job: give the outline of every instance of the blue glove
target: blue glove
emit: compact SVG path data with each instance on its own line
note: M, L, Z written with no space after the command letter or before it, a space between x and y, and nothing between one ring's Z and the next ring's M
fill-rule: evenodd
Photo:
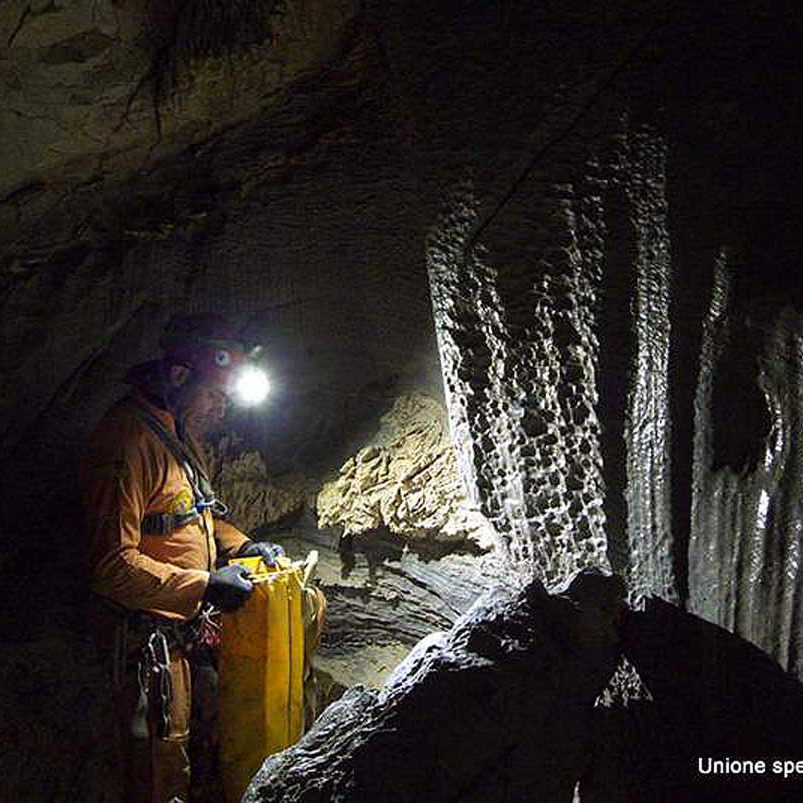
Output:
M247 541L241 548L237 554L237 557L261 557L267 566L272 566L276 565L277 557L286 555L282 545L266 542L261 542Z

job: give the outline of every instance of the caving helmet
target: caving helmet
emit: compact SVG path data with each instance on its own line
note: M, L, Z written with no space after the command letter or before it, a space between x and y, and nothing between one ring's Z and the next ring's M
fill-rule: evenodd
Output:
M169 320L159 343L168 360L189 366L200 379L211 384L223 392L238 405L253 406L262 403L269 392L269 383L265 372L252 361L258 350L248 351L234 326L227 320L212 313L177 314Z

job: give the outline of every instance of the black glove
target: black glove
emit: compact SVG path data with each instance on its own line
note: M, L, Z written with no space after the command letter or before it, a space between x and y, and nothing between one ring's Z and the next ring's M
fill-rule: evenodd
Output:
M237 553L237 557L260 557L269 566L275 566L278 556L284 556L285 552L281 545L265 542L246 541Z
M204 600L223 611L232 611L242 606L246 601L253 589L253 585L249 579L250 573L245 567L233 564L211 572Z

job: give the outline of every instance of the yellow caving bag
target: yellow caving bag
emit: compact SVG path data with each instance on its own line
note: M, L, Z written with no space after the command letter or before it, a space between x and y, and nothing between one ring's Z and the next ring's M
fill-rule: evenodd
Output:
M277 566L269 567L259 558L239 558L232 561L247 567L253 576L254 588L245 605L231 613L223 614L219 661L218 699L220 726L220 759L225 794L228 803L239 801L251 779L266 757L295 743L303 734L305 727L305 680L311 676L310 660L318 642L325 608L324 596L310 581L319 555L313 550L302 563L280 558Z

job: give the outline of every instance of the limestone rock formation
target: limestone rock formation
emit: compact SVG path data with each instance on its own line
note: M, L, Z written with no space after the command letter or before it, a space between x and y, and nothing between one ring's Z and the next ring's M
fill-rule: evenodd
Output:
M229 509L228 516L235 525L245 532L251 532L296 513L305 505L307 494L307 480L300 472L291 472L275 478L270 477L263 459L258 452L250 451L241 454L229 461L221 461L213 472L216 491Z
M0 684L3 742L21 746L0 757L0 776L15 800L63 795L103 801L104 761L94 762L91 731L107 746L88 690L98 671L79 638L52 614L57 602L80 614L75 462L95 421L124 390L119 381L130 364L155 357L160 328L177 309L228 315L269 353L275 392L265 412L235 420L271 468L245 456L222 487L245 529L301 509L296 535L329 541L321 567L332 613L322 654L333 677L377 683L413 641L458 619L494 571L558 580L581 566L610 563L634 592L655 592L755 641L797 674L803 673L800 512L803 303L801 289L800 20L777 4L703 3L434 3L430 0L8 0L0 5L0 376L0 562L12 584L3 612ZM782 677L667 616L629 652L654 695L588 721L559 716L588 705L594 660L573 664L547 611L564 602L538 607L540 632L522 629L522 662L506 628L461 619L466 651L452 634L430 642L384 693L351 694L290 758L311 771L303 778L281 757L273 767L300 795L368 789L382 796L395 769L419 791L442 782L453 799L497 799L507 772L533 772L494 719L517 721L494 692L507 686L540 727L516 732L539 773L528 788L511 776L509 796L530 799L554 776L563 800L578 767L576 740L599 726L598 760L614 771L643 759L632 784L603 788L607 801L660 799L663 781L648 780L651 761L677 771L695 744L740 749L744 742L693 738L708 730L788 727L800 712L793 694L762 708ZM178 11L207 10L206 26L259 4L269 13L265 27L214 39L224 47L194 58ZM442 369L456 461L440 445L446 429L411 401L383 442L359 440L389 403L412 388L438 398ZM319 529L299 490L321 465L337 468L355 443L365 447L319 500L322 517L351 536ZM475 511L491 523L508 553L427 560L426 549L473 551ZM180 69L162 74L167 92L155 93L155 53ZM407 761L410 732L428 751L422 764ZM785 738L755 748L799 752L799 742ZM772 286L783 301L765 313L758 302ZM632 749L642 734L656 736L652 753ZM399 731L361 731L360 716ZM455 479L458 472L469 500L467 522ZM545 721L547 697L567 705ZM488 651L516 665L500 674ZM478 723L492 734L487 745L473 737ZM54 632L71 643L51 652Z
M622 649L636 667L652 696L628 707L595 710L597 720L589 770L579 789L583 803L606 803L629 800L668 800L684 803L713 800L735 803L793 803L803 797L803 775L793 767L803 752L803 736L799 727L803 713L803 685L764 653L742 638L656 598L647 598L641 610L627 611L622 622ZM708 759L765 762L765 771L708 772ZM778 770L772 764L791 759L792 771Z
M342 527L344 535L359 534L383 528L411 539L431 539L442 542L472 541L482 548L489 548L493 542L492 531L481 514L470 509L459 473L444 410L436 400L414 391L399 397L387 414L382 417L379 431L372 441L344 464L337 479L324 485L318 495L316 506L321 527Z
M376 689L417 641L434 631L449 628L466 612L482 593L499 580L501 570L491 554L479 557L463 554L448 554L436 559L426 559L402 548L390 538L384 540L374 537L360 544L354 552L344 553L320 543L296 538L283 538L282 542L289 554L299 557L314 547L320 553L318 576L328 601L327 620L320 649L314 662L342 688L358 683Z
M469 509L456 463L443 407L435 398L415 390L398 397L380 418L377 433L341 469L339 479L323 484L296 471L273 478L259 453L245 452L225 460L226 446L222 442L211 462L217 492L230 508L230 521L255 536L280 541L290 555L300 558L313 548L319 552L318 576L328 600L327 623L316 662L333 694L357 683L377 688L416 642L433 631L450 627L504 571L491 551L491 531L481 515Z
M417 392L399 397L381 421L379 432L342 470L340 479L325 486L317 496L317 520L314 512L316 482L296 471L272 478L260 454L246 451L229 460L223 459L224 448L213 454L211 463L217 492L230 508L230 521L256 537L269 526L268 538L279 541L292 557L301 557L313 548L319 552L318 577L328 600L327 623L315 665L323 674L324 700L357 683L377 688L416 642L433 631L450 627L502 573L491 555L478 556L480 539L486 546L490 536L481 516L473 526L456 466L442 406L434 399ZM424 551L422 557L405 547L403 540Z
M177 79L181 90L175 98L153 98L159 48L179 47L178 36L187 35L187 21L192 9L168 2L93 0L58 2L12 0L0 6L0 39L3 43L1 128L3 132L5 161L0 178L0 198L68 177L79 182L94 182L151 165L256 114L281 97L294 82L316 70L339 48L357 7L349 0L265 4L272 11L262 31L253 27L243 42L229 42L216 57L195 61L190 72L183 63ZM224 35L219 22L211 37Z
M800 594L803 572L800 535L802 462L800 409L803 405L803 318L786 297L739 303L734 294L732 268L721 254L705 324L695 407L695 437L691 532L689 548L689 610L754 642L788 669L803 677L803 653L799 623L803 610Z
M447 633L436 633L421 641L378 692L354 688L332 705L298 745L265 761L246 794L244 801L447 801L571 801L579 798L584 803L667 800L689 803L710 799L741 803L794 803L803 791L803 780L794 767L803 747L799 724L803 711L803 686L752 644L657 598L646 599L642 611L623 608L624 585L617 579L585 571L552 597L536 582L517 593L498 587L488 593ZM622 649L651 693L622 705L599 705ZM704 773L698 768L709 758L767 762L764 773Z
M517 593L500 586L482 598L448 633L436 633L420 642L379 693L353 689L327 710L312 730L298 745L268 760L252 781L244 801L411 801L570 801L575 785L586 759L589 714L595 699L614 670L618 652L616 641L623 587L617 578L580 577L563 595L549 596L537 581Z

